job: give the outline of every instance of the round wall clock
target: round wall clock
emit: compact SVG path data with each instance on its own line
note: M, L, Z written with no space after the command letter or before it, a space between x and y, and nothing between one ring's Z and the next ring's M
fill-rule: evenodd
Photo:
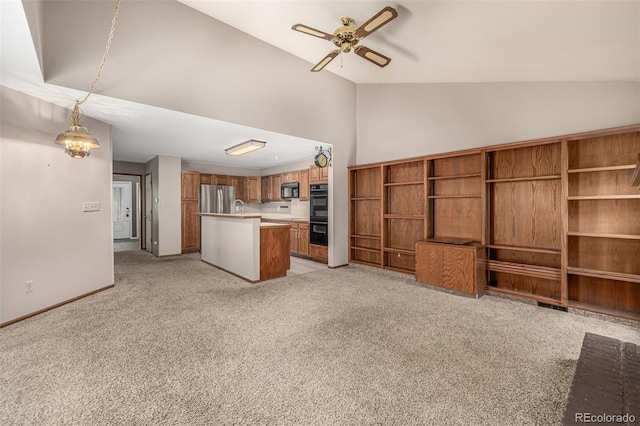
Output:
M319 152L315 157L315 163L317 167L323 168L327 166L328 164L328 158L324 152Z

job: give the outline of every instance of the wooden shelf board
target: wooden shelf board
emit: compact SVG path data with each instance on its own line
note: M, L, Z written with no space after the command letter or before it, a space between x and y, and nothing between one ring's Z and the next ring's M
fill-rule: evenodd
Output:
M479 195L431 195L426 198L431 199L461 199L468 198L466 199L475 198L480 198L483 196Z
M381 238L380 236L370 235L364 235L352 234L351 237L354 238L371 239L376 240L380 240Z
M384 214L384 218L387 219L407 219L422 220L426 219L424 215L414 215L394 214Z
M574 200L608 200L631 199L640 199L640 194L636 195L612 195L590 196L569 196L567 199L571 201Z
M363 251L380 254L381 252L381 250L372 248L356 246L351 246L350 248L353 250Z
M636 313L632 312L619 310L600 306L569 300L568 303L568 307L592 312L604 314L621 318L630 319L640 321L640 313Z
M390 270L397 272L399 272L409 274L415 274L415 270L409 269L400 268L396 267L388 266L383 266L383 269Z
M561 175L548 175L544 176L530 177L512 178L492 179L486 179L486 183L493 183L522 182L540 180L552 180L561 179Z
M640 275L611 272L583 268L571 267L567 267L567 272L570 274L577 275L586 276L605 279L611 280L632 282L636 283L640 283Z
M411 181L409 182L397 182L385 183L384 185L385 187L396 186L418 185L424 185L424 181Z
M558 299L548 298L550 297L539 296L534 294L521 292L513 290L505 289L497 287L491 285L487 285L486 290L488 293L493 292L500 293L523 298L531 299L542 302L561 306L561 301Z
M617 234L595 233L573 232L568 232L567 234L568 236L579 237L605 238L617 239L640 240L640 235L632 234Z
M458 175L442 176L434 176L428 177L429 182L430 181L437 180L456 179L471 178L479 177L483 176L479 173L474 173L472 174L462 174Z
M363 261L359 260L352 259L351 258L350 263L354 263L368 266L373 267L381 268L383 266L379 263L376 263Z
M526 252L547 254L558 255L562 254L560 249L551 249L528 247L513 246L503 245L486 245L487 248L491 249L495 249L517 251L521 251Z
M393 253L398 253L411 255L415 255L415 250L401 249L400 248L384 247L384 252Z
M486 270L491 271L526 276L549 280L556 281L561 281L561 272L560 268L543 267L543 266L525 264L491 260L486 260Z
M589 168L573 169L569 169L567 173L586 173L591 172L612 171L625 170L634 169L636 165L620 165L618 166L611 166L595 167Z
M349 200L354 201L365 201L376 200L378 201L382 199L382 197L378 196L376 197L353 197Z

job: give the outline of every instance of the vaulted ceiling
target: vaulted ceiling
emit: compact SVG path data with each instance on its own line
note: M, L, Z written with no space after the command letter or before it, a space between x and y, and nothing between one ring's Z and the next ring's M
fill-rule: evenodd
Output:
M181 0L183 11L194 9L204 14L195 26L159 28L153 44L141 46L136 40L136 19L132 10L145 7L147 19L152 20L159 4L154 0L135 2L123 0L113 46L97 91L104 87L118 94L118 84L125 81L129 96L96 97L86 105L84 113L113 125L114 160L145 162L156 154L179 156L191 161L230 165L222 149L248 139L268 140L270 149L258 154L242 157L232 165L238 167L260 168L311 158L317 141L211 118L192 110L179 88L159 87L156 75L137 75L137 69L127 68L127 60L146 55L161 55L171 49L180 32L202 32L207 22L219 29L221 22L307 62L304 73L334 48L331 42L290 30L293 24L300 23L330 33L339 26L341 16L351 16L357 26L388 4L398 10L398 17L360 43L391 58L390 66L380 68L351 53L339 56L314 78L324 79L333 74L355 85L369 83L427 83L597 81L640 81L640 1L401 1L397 2L361 1L223 1ZM25 1L24 6L44 13L29 14L31 21L27 24L22 2L15 0L2 0L2 84L51 102L68 107L81 95L95 75L111 20L114 1ZM239 67L247 65L246 51L234 49L234 41L230 38L226 60L236 61ZM196 70L202 65L196 61L184 65L185 70ZM87 30L72 35L74 21ZM163 98L162 107L154 102L161 90ZM34 22L33 16L38 16L44 21ZM220 52L210 52L214 59Z

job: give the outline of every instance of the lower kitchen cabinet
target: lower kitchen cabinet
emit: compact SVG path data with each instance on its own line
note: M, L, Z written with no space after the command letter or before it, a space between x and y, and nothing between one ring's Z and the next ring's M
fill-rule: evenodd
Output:
M200 217L193 215L199 212L199 204L197 200L193 201L185 201L183 200L181 205L182 207L182 234L181 238L182 244L182 253L188 253L200 251Z
M313 244L309 244L309 255L311 259L320 262L324 263L328 263L328 247L320 245Z
M300 223L298 231L298 254L307 257L309 256L309 223Z

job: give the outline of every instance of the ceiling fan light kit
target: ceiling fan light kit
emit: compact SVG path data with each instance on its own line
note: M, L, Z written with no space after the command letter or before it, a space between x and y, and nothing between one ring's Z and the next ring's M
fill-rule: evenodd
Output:
M337 29L331 34L300 24L293 25L291 29L333 42L338 49L332 51L327 55L310 70L313 72L317 72L321 70L333 60L337 56L341 53L347 53L353 50L355 54L383 68L390 63L391 59L364 46L357 46L360 41L398 16L397 12L394 8L387 6L358 28L351 26L355 22L352 18L345 16L340 18L343 25Z

